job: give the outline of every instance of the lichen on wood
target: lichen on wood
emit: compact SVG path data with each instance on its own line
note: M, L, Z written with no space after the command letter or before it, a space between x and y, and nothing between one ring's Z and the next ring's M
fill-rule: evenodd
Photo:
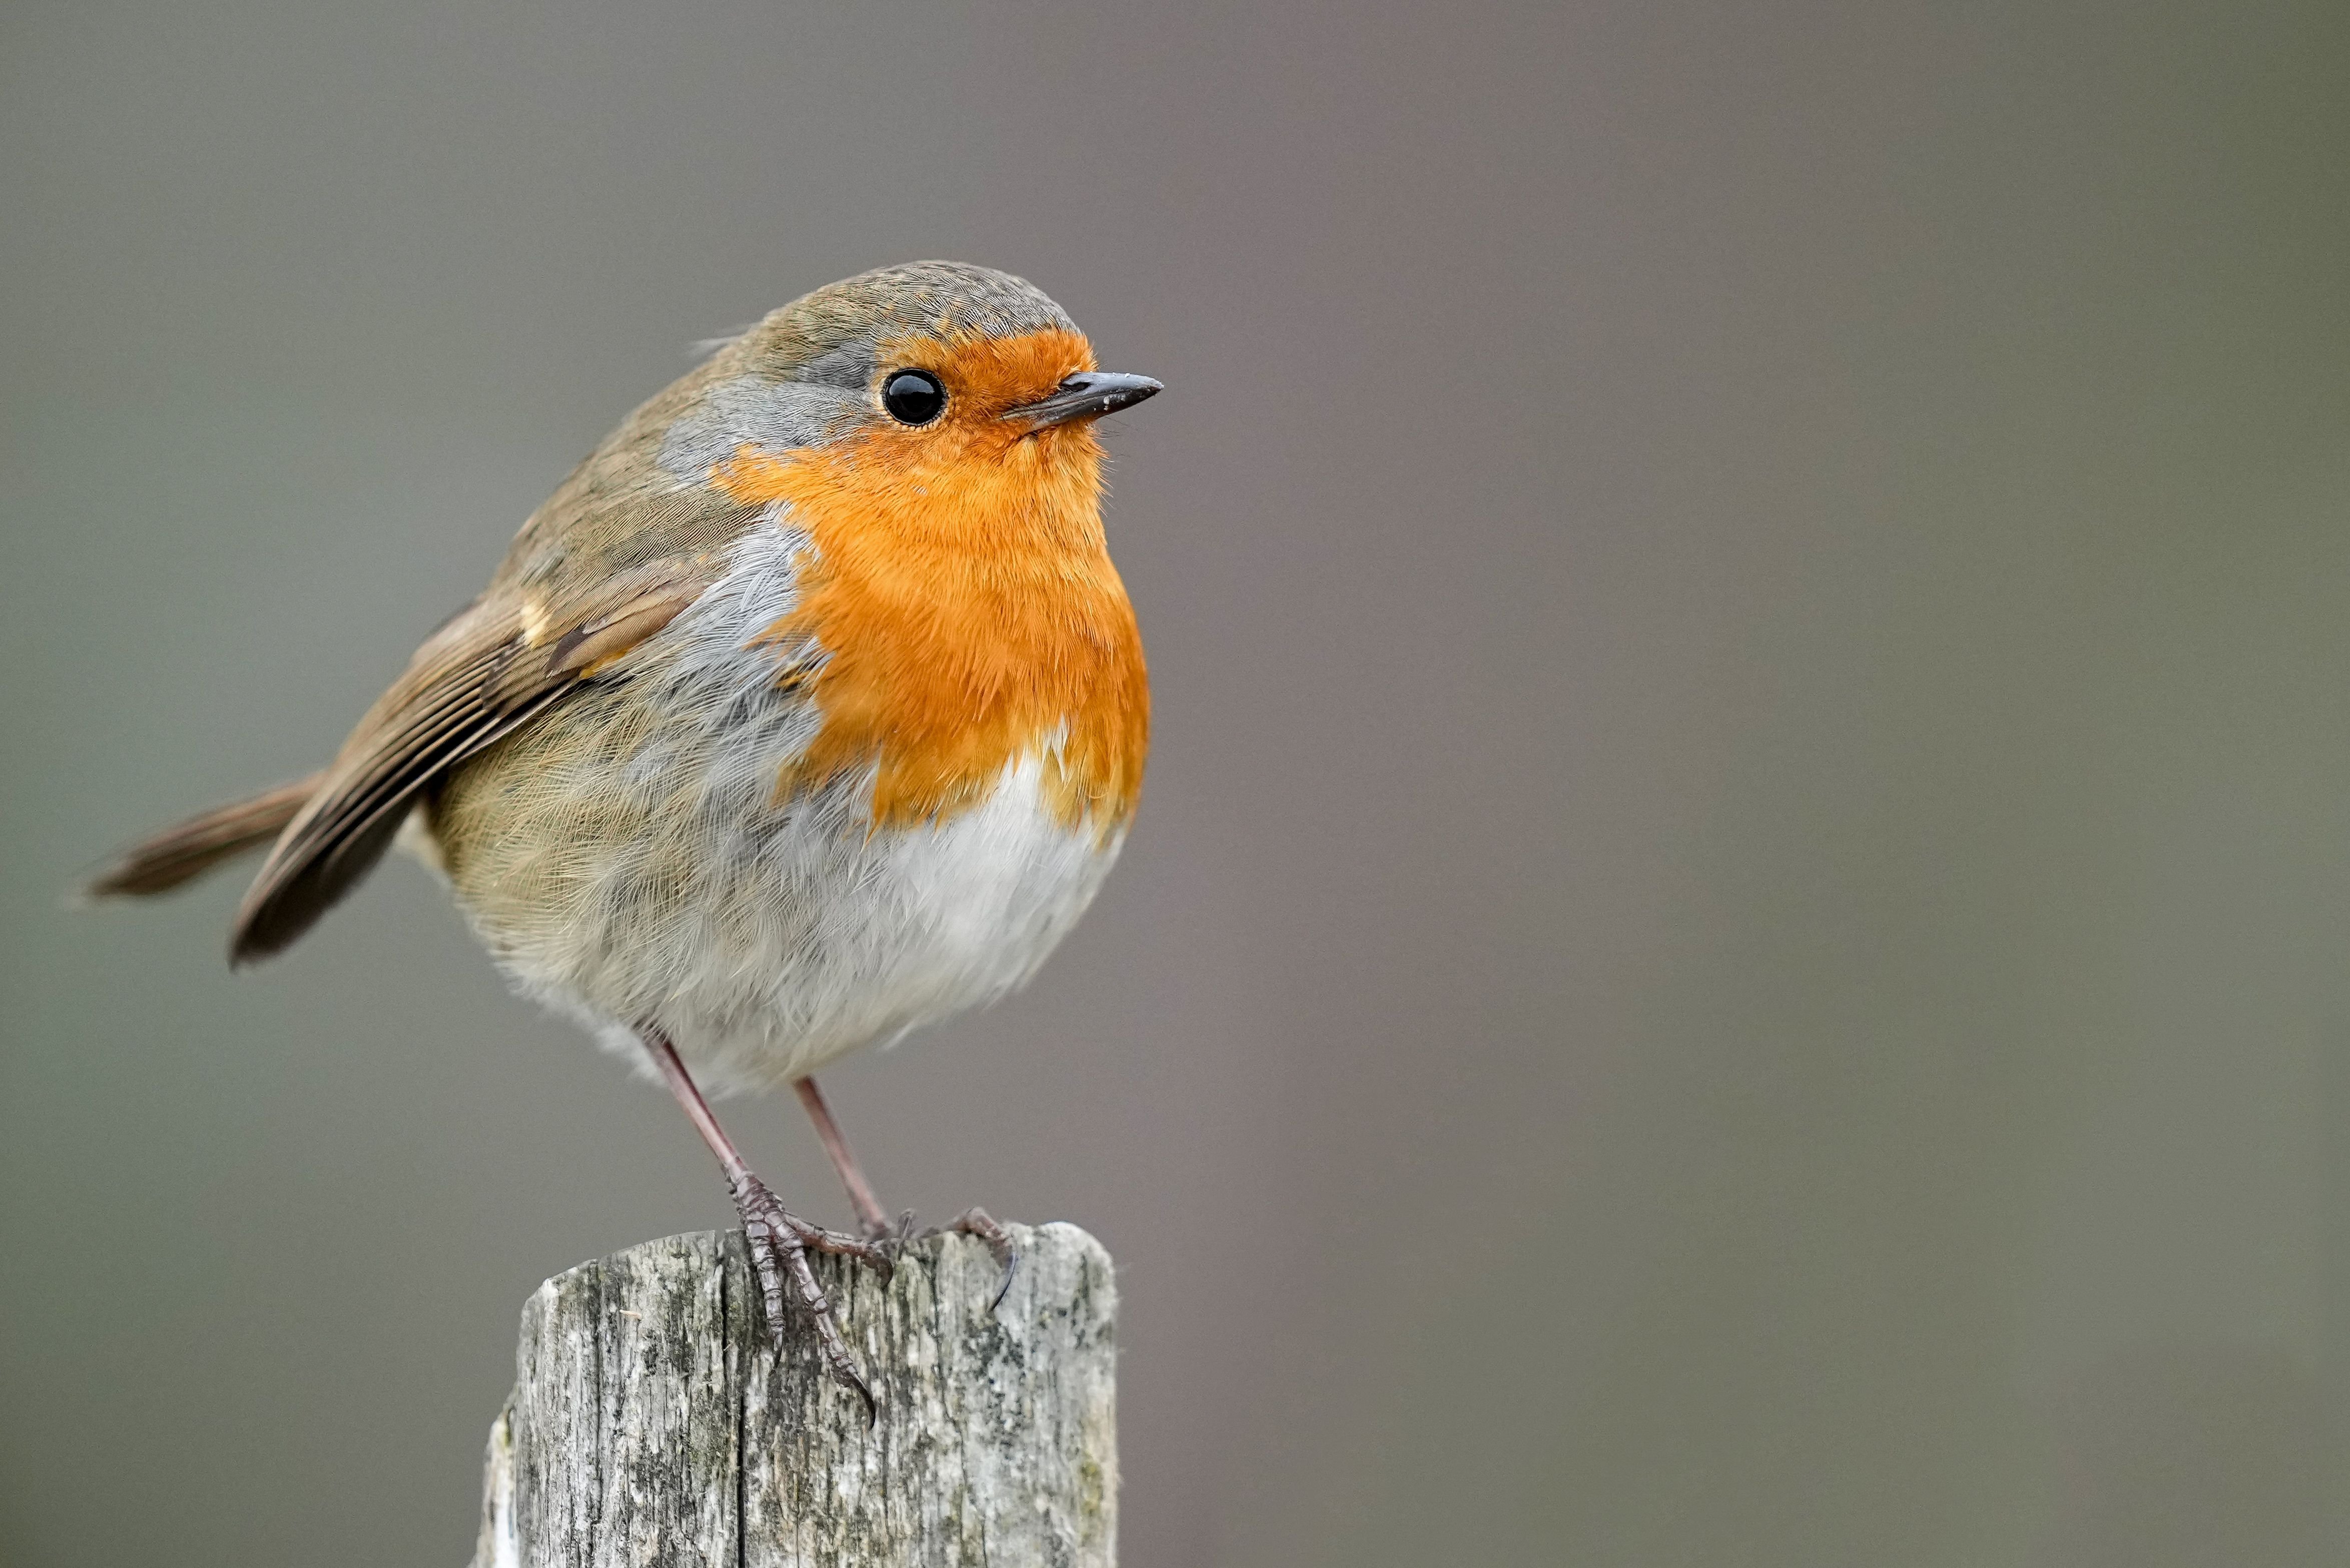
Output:
M1024 1257L1008 1295L991 1312L1001 1272L983 1243L951 1233L910 1243L890 1282L832 1257L816 1262L879 1406L870 1428L861 1401L827 1376L804 1326L794 1325L779 1354L760 1321L739 1233L673 1236L574 1269L543 1284L524 1311L515 1391L491 1430L477 1567L694 1565L698 1568L843 1568L853 1565L1113 1567L1118 1480L1114 1418L1114 1283L1107 1252L1080 1229L1009 1227Z

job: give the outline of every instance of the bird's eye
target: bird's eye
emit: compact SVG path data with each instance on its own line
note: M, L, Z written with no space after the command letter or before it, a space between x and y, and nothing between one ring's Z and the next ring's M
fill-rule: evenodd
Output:
M881 391L884 407L892 417L908 425L918 426L931 422L941 413L947 400L946 389L938 379L925 370L901 370L889 377Z

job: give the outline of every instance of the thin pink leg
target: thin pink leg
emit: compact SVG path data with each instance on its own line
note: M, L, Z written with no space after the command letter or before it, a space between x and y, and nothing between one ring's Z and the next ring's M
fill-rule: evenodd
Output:
M765 1319L779 1344L785 1328L786 1287L815 1323L822 1354L835 1376L853 1388L866 1403L869 1422L877 1408L872 1394L838 1331L833 1304L817 1283L807 1257L810 1249L858 1258L888 1273L891 1265L884 1251L860 1240L827 1231L792 1216L742 1158L711 1110L672 1044L660 1032L647 1028L639 1034L665 1082L721 1166L728 1182L760 1285Z
M879 1241L892 1233L891 1221L851 1151L843 1132L813 1077L797 1079L793 1085L842 1182L868 1240Z

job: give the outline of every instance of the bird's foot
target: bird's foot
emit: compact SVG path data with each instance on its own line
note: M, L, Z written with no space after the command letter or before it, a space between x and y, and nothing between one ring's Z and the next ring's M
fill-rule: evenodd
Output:
M870 1389L839 1333L833 1303L817 1282L808 1260L810 1250L854 1258L875 1268L887 1279L894 1268L888 1250L868 1241L826 1230L791 1215L762 1180L747 1172L733 1186L733 1194L760 1289L764 1318L778 1347L783 1340L787 1294L813 1321L821 1354L833 1376L854 1390L866 1404L869 1425L879 1410Z
M988 1306L991 1313L1000 1306L1011 1288L1020 1260L1019 1249L1004 1228L983 1209L973 1206L947 1225L921 1232L928 1237L951 1232L968 1235L983 1241L1003 1271L999 1289ZM910 1225L912 1218L910 1211L900 1220L900 1230Z

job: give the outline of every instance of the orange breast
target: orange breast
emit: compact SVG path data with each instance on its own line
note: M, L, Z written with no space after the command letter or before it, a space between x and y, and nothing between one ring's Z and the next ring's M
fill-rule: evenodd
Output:
M1072 334L1036 334L1034 338L937 348L952 362L951 414L939 429L881 428L858 440L775 456L746 446L719 470L714 483L746 504L784 501L815 542L797 610L768 632L772 641L813 639L829 656L812 685L823 723L804 757L779 784L785 793L878 763L872 817L876 827L945 820L978 804L1015 759L1042 758L1047 798L1063 820L1106 835L1131 818L1139 795L1148 743L1149 701L1143 651L1130 605L1107 553L1099 517L1100 448L1089 427L1055 429L1024 439L992 416L993 405L1023 400L1040 376L1046 389L1070 370Z

